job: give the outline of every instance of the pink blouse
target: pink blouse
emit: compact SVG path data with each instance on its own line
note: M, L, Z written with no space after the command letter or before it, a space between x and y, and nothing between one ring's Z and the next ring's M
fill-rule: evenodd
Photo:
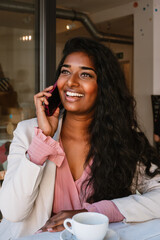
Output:
M88 165L84 170L82 175L78 180L74 181L73 177L70 170L67 159L65 153L64 154L64 159L62 164L60 168L59 166L56 171L55 190L54 197L55 195L53 206L53 212L56 213L60 212L62 210L69 210L73 209L76 210L85 208L83 205L86 201L87 196L83 197L82 193L81 188L83 181L87 179L90 171L90 169ZM63 150L62 142L60 140L60 146ZM87 195L90 193L91 189L88 189L87 194ZM86 183L83 187L84 189L85 187Z
M40 129L35 128L35 135L29 148L27 152L31 161L39 165L43 165L46 159L53 161L57 165L55 185L54 199L53 208L53 212L56 213L60 212L62 210L74 210L85 209L91 212L98 212L104 214L108 217L110 222L116 222L121 221L125 218L120 212L117 207L112 201L108 200L104 200L91 204L86 202L87 197L90 195L93 190L89 185L86 192L87 192L86 196L83 196L81 188L85 189L86 183L83 186L82 184L89 176L90 171L90 167L88 166L85 168L82 175L78 180L74 181L73 177L71 173L65 153L63 149L62 142L58 142L51 138L44 135Z

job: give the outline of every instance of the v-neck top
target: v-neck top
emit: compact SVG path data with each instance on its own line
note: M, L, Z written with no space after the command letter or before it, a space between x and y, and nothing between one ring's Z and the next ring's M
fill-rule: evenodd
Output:
M56 171L55 188L54 195L53 212L56 213L60 212L62 210L76 210L84 208L82 203L85 203L87 198L91 192L92 191L91 187L87 187L87 191L85 196L83 195L82 190L82 188L85 192L86 185L88 181L86 180L89 178L90 168L88 164L86 168L85 168L80 178L75 181L74 181L65 153L64 154L64 159L62 164L60 168L59 166ZM63 149L62 143L60 139L60 147ZM86 182L83 184L84 180Z
M73 177L71 173L65 153L63 149L62 142L55 141L54 139L49 136L45 136L40 128L35 128L35 134L29 147L27 153L29 160L38 165L43 165L47 159L55 163L57 167L56 172L55 187L53 205L53 212L57 213L63 210L76 210L85 209L90 212L98 212L108 216L110 222L117 222L123 220L124 216L120 212L116 205L110 200L102 200L91 204L86 202L87 198L91 195L93 190L91 186L86 185L90 175L90 165L86 166L81 176L78 180L74 181ZM90 163L91 165L93 160L92 159Z

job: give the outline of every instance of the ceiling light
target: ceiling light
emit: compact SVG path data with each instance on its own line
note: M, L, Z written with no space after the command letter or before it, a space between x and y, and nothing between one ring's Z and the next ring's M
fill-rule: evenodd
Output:
M75 23L71 23L73 24L67 24L66 27L67 30L71 30L71 29L75 28L76 24L75 26Z
M32 39L32 35L25 35L27 36L22 36L19 38L21 42L22 41L31 41Z

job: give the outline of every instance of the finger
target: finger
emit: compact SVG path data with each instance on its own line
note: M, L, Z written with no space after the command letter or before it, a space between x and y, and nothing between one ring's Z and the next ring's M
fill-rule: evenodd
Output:
M38 99L37 99L35 104L36 106L40 104L40 106L48 105L48 101L44 95L43 97L42 97Z
M50 85L50 86L44 89L44 91L49 91L53 89L53 85Z
M52 116L49 117L52 122L53 118L53 117L58 119L60 111L60 110L59 106L55 111Z
M46 97L50 97L51 95L51 93L47 92L43 92L45 91L37 93L34 97L36 99L40 98L44 96Z
M43 90L45 91L38 92L40 93L35 94L35 96L40 96L47 95L51 95L51 93L47 91Z
M41 92L37 94L34 96L34 100L35 106L40 99L42 103L44 100L47 105L48 103L47 98L51 96L51 93L43 92Z
M48 220L42 228L37 231L41 231L44 232L49 231L46 229L49 229L50 227L50 229L54 227L55 223L52 219L52 218Z
M37 231L36 234L44 232L58 232L64 230L64 226L62 224L57 226L51 227L46 227L48 228L44 227L42 228Z
M50 86L46 88L42 91L34 95L34 97L40 97L44 95L49 96L51 96L51 93L49 91L53 89L53 85Z
M63 225L60 225L56 226L52 228L47 228L47 231L50 232L58 232L64 230L64 226Z
M48 231L46 225L45 225L40 229L35 233L47 232Z
M54 115L54 117L58 118L59 116L60 110L59 106L55 111L53 115Z
M45 232L48 231L61 231L60 229L64 230L62 229L64 229L63 224L63 223L66 218L65 213L61 212L59 212L59 213L55 215L46 222L46 223L39 231Z
M46 88L42 91L37 93L36 95L35 93L35 97L39 96L37 97L42 96L45 94L47 95L48 93L50 97L51 93L49 92L53 87L54 86L49 86L51 87Z
M52 229L50 228L54 229L54 228L59 226L62 225L63 227L64 218L61 218L57 220L52 221L54 220L50 221L51 220L47 221L47 223L43 226L47 229Z
M37 234L38 234L43 232L40 228L39 230L34 233Z

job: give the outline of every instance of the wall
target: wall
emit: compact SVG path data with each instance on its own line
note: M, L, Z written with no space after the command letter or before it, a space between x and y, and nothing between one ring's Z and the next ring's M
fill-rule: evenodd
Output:
M34 36L34 31L32 30L23 29L6 27L0 27L0 63L5 77L8 78L11 84L15 91L14 96L10 95L10 102L12 101L13 106L17 106L17 100L18 104L19 110L15 109L11 109L11 107L6 110L10 115L1 116L4 122L8 121L8 118L12 116L12 121L17 122L21 120L31 118L35 116L35 108L33 98L34 93L35 95L35 45L34 38L30 41L21 41L19 37L30 35ZM2 139L2 133L0 133L1 137Z
M27 42L20 41L20 37L24 35L31 34L33 37L33 31L12 28L0 27L0 53L1 51L0 57L0 61L5 77L8 77L14 89L18 94L18 98L20 105L27 102L29 103L33 102L33 94L35 87L35 55L34 51L35 51L34 41L29 42L25 41Z
M138 1L134 1L128 4L124 5L114 8L95 13L90 16L91 19L95 24L98 23L122 17L129 15L133 15L134 21L134 49L130 49L126 46L122 45L117 45L113 44L109 46L116 52L124 51L124 55L128 55L127 59L131 62L133 61L133 93L137 102L137 114L139 122L142 128L146 134L150 142L153 143L153 115L151 101L151 94L160 94L160 45L159 47L160 39L160 30L159 26L160 18L160 0L140 0ZM133 52L133 59L132 56L132 50Z
M106 43L107 46L111 48L114 53L123 53L123 58L118 60L121 63L125 63L125 62L129 64L129 71L127 75L128 75L127 79L129 90L130 90L132 94L133 92L133 45L128 45L113 43Z
M153 80L154 78L153 85L153 93L156 94L160 94L160 46L159 48L160 44L160 2L159 0L155 0L153 3L153 11L154 15L153 22L153 56L154 56L153 61L154 61L153 68Z
M57 33L56 50L56 64L57 66L62 56L62 52L65 42L69 39L73 37L79 36L92 37L84 27L81 27L81 28L74 30L69 31L61 33ZM114 43L108 42L103 42L103 44L109 46L107 47L111 48L114 53L124 52L123 53L123 59L120 59L120 61L126 61L130 63L130 70L129 77L131 82L132 82L133 70L133 45L127 45ZM65 24L64 22L63 24Z
M134 95L137 101L137 110L138 118L140 122L142 127L151 143L153 143L153 116L151 102L151 94L160 94L160 45L159 47L160 39L160 30L159 26L160 18L160 0L139 0L116 8L102 11L91 16L93 22L100 22L106 20L112 19L129 15L133 13L134 19L134 74L133 72L134 80L133 79L134 84L133 89Z
M144 130L152 143L153 139L153 118L151 100L151 94L153 94L153 15L152 0L148 1L144 0L139 2L138 8L134 11L134 94L137 101L137 110L140 123L144 126Z

